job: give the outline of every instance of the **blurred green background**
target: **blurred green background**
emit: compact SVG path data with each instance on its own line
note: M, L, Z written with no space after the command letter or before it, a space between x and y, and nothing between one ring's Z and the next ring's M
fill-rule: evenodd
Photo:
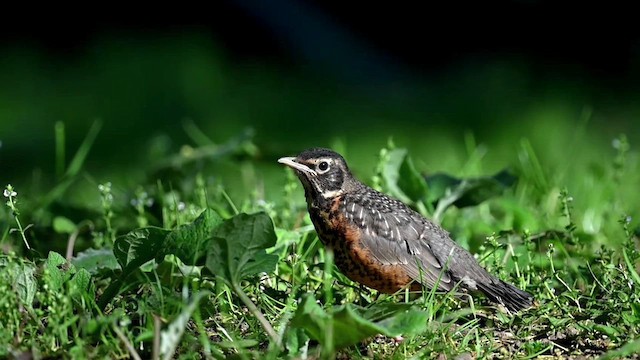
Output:
M122 23L90 20L68 24L68 30L42 25L38 30L6 32L0 47L0 182L34 194L56 182L54 124L64 123L66 159L70 159L96 119L103 125L87 160L85 185L90 189L107 180L122 188L134 187L154 165L184 149L183 145L198 146L195 128L218 145L248 132L254 134L256 174L269 190L284 183L284 171L274 162L279 156L292 155L310 146L329 146L344 152L356 174L365 179L372 175L379 150L392 137L396 145L408 148L422 172L447 172L457 176L486 175L512 165L525 137L530 142L544 167L552 174L555 168L568 175L575 167L610 161L616 153L611 141L623 132L633 147L639 142L640 90L640 53L637 34L626 34L626 42L597 38L589 30L571 46L570 35L553 26L545 33L536 28L525 34L528 22L514 30L478 30L488 37L431 32L447 20L421 25L416 15L391 11L384 31L361 21L362 14L319 3L276 1L269 7L250 1L230 1L208 14L192 18L180 11L174 21L170 15L139 25L133 16ZM235 181L246 174L230 160L219 174L235 199L250 191L251 183ZM510 1L492 6L519 8L526 5L544 14L546 3ZM418 24L402 33L391 28L404 22ZM467 166L473 152L482 157L481 165ZM281 192L266 191L266 198L278 198ZM568 185L582 186L579 179L569 179ZM473 28L473 17L459 19ZM65 19L57 19L55 23L65 27ZM507 19L512 26L522 19ZM385 8L378 8L377 16L383 16ZM382 33L391 38L381 42Z

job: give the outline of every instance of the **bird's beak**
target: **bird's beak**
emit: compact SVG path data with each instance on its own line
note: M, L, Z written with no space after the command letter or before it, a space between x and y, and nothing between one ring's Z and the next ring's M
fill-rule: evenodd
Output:
M278 162L294 169L303 173L309 174L316 175L316 172L312 169L306 165L301 163L297 162L295 157L284 157L279 159L278 158Z

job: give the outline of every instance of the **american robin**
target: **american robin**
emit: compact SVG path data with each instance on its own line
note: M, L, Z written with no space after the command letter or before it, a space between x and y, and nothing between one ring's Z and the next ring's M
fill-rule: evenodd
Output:
M352 175L343 156L331 150L322 148L313 148L304 151L295 157L282 157L278 162L293 168L304 188L309 214L321 242L333 250L335 264L348 278L384 293L394 293L409 286L412 291L437 288L442 291L452 290L458 282L464 290L482 291L492 301L502 304L510 311L518 311L532 305L533 296L493 276L482 267L471 254L452 240L448 232L399 201L369 187L358 180Z

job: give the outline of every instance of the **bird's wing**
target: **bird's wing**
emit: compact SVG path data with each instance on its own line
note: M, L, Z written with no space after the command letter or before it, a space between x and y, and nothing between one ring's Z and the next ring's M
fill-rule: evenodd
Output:
M454 285L448 271L443 270L443 265L434 254L430 246L430 238L436 236L449 236L439 227L432 226L419 215L408 208L400 202L386 197L378 199L369 199L369 201L349 201L345 209L347 218L364 232L360 242L376 260L386 265L400 265L411 278L432 289L437 283L437 288L443 290L450 290Z

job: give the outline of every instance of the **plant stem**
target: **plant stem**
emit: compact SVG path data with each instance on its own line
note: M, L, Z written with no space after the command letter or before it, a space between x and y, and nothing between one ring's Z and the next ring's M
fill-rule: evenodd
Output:
M25 236L23 228L17 216L14 217L19 229L19 231L24 242L28 250L31 250L30 245L29 245Z
M237 284L231 284L234 291L239 297L242 302L246 305L249 310L258 320L270 338L280 347L280 339L272 326L262 313L251 300L241 287Z

